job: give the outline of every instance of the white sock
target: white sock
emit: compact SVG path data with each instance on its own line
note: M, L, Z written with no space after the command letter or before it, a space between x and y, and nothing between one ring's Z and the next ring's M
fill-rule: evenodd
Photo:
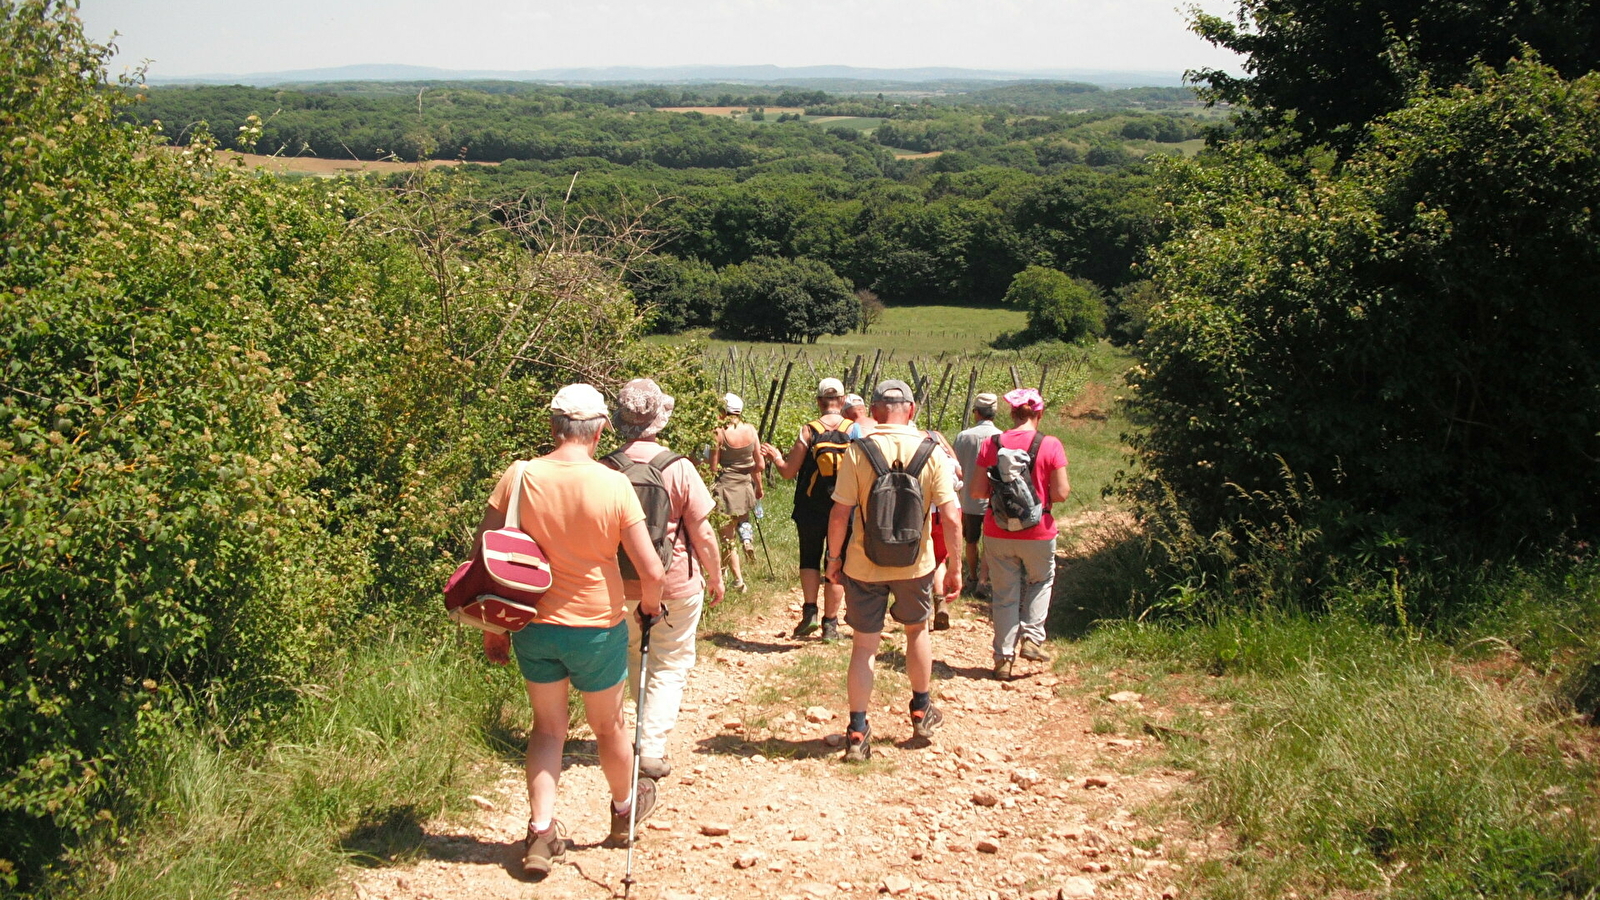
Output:
M548 831L552 825L552 820L545 820L541 822L537 821L530 821L530 828L537 833L542 833Z
M631 800L625 800L620 802L613 801L613 808L614 814L621 816L626 815L630 812L631 806Z

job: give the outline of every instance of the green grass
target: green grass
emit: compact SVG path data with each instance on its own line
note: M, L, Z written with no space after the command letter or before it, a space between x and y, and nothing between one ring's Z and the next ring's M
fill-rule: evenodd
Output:
M1255 615L1190 626L1107 625L1074 647L1075 662L1097 668L1114 665L1152 680L1175 679L1214 701L1232 703L1232 713L1212 720L1187 720L1187 728L1204 728L1208 743L1173 745L1173 758L1199 775L1185 807L1201 827L1223 826L1235 840L1234 849L1191 872L1191 886L1201 896L1220 898L1318 896L1358 890L1405 898L1487 897L1588 897L1600 890L1600 807L1592 787L1600 768L1567 748L1593 738L1551 703L1550 682L1538 679L1501 680L1481 676L1466 655L1444 644L1334 615L1321 618ZM1108 714L1095 728L1112 730L1125 724Z
M521 684L513 673L487 666L472 635L463 633L446 640L385 637L328 667L320 684L304 686L304 705L257 742L236 746L209 730L176 730L132 779L135 794L148 802L137 832L87 850L47 895L98 900L144 900L151 897L229 897L246 887L289 898L317 896L349 864L368 865L413 858L422 852L422 824L442 812L462 810L469 792L498 774L493 762L511 740L503 710L516 710Z

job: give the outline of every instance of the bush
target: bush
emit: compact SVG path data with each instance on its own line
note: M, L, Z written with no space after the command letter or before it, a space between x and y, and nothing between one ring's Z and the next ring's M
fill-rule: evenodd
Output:
M861 307L849 282L837 275L824 262L803 258L790 259L759 257L747 263L727 267L722 273L723 314L719 324L729 335L748 340L796 342L815 342L822 334L845 334L858 323Z
M1033 340L1058 340L1078 343L1103 334L1106 310L1102 294L1092 282L1035 264L1015 275L1004 298L1004 302L1025 308L1028 318L1027 337Z
M1600 287L1600 233L1590 212L1600 199L1600 76L1566 83L1538 64L1525 63L1444 94L1423 96L1374 128L1374 143L1337 174L1297 175L1246 150L1235 149L1219 164L1167 165L1180 228L1152 267L1162 300L1153 307L1134 383L1151 429L1136 442L1141 463L1175 493L1202 532L1238 515L1237 496L1272 487L1283 464L1311 480L1352 539L1387 533L1423 539L1441 552L1502 554L1514 547L1537 549L1565 530L1588 537L1600 522L1600 342L1600 308L1585 300Z

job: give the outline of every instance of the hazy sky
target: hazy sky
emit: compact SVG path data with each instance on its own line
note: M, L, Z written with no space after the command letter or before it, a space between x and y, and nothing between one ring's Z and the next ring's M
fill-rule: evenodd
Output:
M1227 66L1232 58L1188 33L1181 7L1190 0L558 0L270 0L82 0L80 13L91 36L102 40L117 32L120 54L112 71L150 59L152 75L167 77L217 73L239 74L369 63L410 64L445 68L509 70L583 66L747 64L1030 69L1057 68L1176 72L1200 66ZM1198 0L1208 12L1227 13L1237 6L1230 0Z

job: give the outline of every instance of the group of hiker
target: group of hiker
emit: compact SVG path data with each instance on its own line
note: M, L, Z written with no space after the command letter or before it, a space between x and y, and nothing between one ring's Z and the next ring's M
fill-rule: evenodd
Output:
M818 417L802 426L788 453L760 440L734 393L722 397L722 416L708 460L714 479L710 490L693 462L657 442L676 405L651 378L629 381L617 394L614 413L598 390L584 383L565 386L551 399L552 452L507 470L490 497L478 538L511 522L547 553L551 579L528 625L510 634L485 629L484 650L492 662L519 664L533 711L526 761L531 813L523 865L529 876L546 874L565 851L566 833L553 812L568 719L568 686L580 693L611 799L610 841L626 844L657 803L657 781L672 771L666 748L696 654L695 636L703 609L720 603L727 588L746 589L741 557L753 554L749 519L760 514L767 465L796 484L792 516L798 539L803 605L795 636L840 640L840 611L851 633L845 761L867 760L871 754L870 704L874 662L887 618L904 627L911 732L930 740L943 717L931 698L933 649L930 631L949 627L948 601L961 594L990 600L994 625L994 678L1011 678L1015 657L1043 661L1044 626L1053 582L1055 525L1049 507L1067 496L1066 454L1059 441L1038 431L1045 403L1037 390L1021 387L1005 395L1014 428L1003 431L993 423L1001 398L979 393L970 407L977 424L949 440L917 426L918 403L910 386L892 378L876 384L869 400L846 391L838 378L822 378L816 392ZM638 700L634 747L626 736L624 681ZM616 430L621 448L598 460L595 453L607 426ZM727 517L719 533L710 522L714 508Z

